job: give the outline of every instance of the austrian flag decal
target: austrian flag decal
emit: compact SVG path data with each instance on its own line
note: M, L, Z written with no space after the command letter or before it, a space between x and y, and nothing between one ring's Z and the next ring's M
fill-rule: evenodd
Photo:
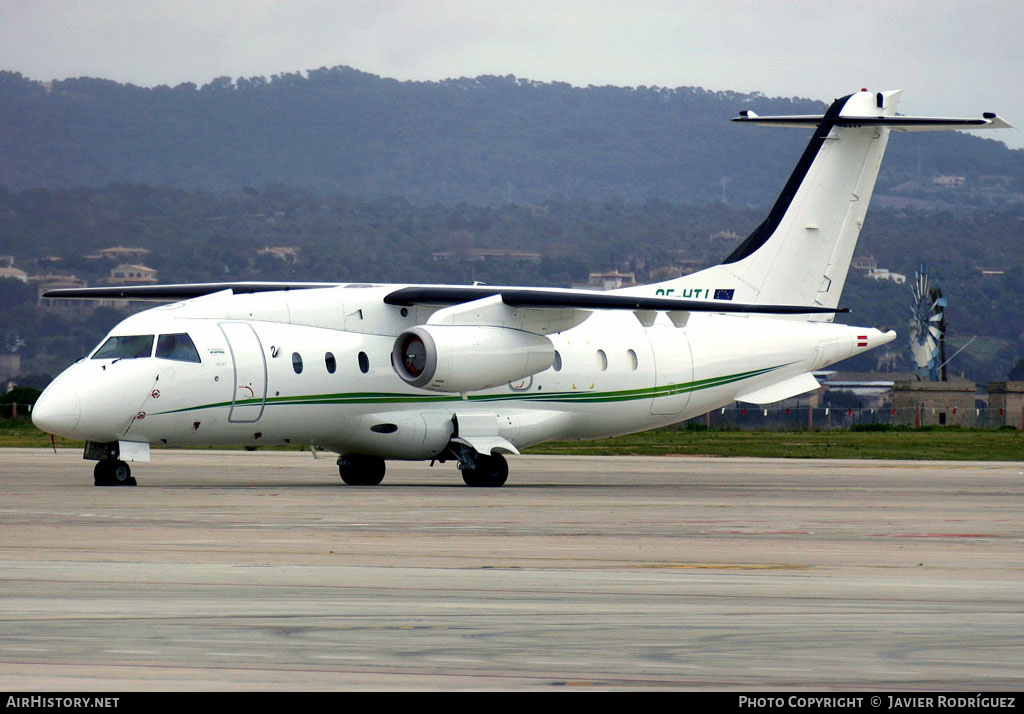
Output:
M866 335L860 335L856 337L858 341L857 347L866 347L868 344L868 339Z

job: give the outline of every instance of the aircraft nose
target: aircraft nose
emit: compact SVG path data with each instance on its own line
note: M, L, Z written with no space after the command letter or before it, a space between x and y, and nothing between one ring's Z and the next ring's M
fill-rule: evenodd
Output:
M65 389L54 390L53 385L42 392L32 409L32 421L36 427L47 433L68 436L72 434L78 425L81 413L79 398L75 390Z

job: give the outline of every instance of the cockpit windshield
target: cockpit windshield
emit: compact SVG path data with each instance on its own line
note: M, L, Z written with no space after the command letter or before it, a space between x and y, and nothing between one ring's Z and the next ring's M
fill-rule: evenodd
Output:
M116 359L150 357L154 338L154 335L136 335L132 336L112 336L92 355L92 359Z
M156 357L170 360L200 363L201 361L199 353L189 335L184 333L160 335L157 341Z

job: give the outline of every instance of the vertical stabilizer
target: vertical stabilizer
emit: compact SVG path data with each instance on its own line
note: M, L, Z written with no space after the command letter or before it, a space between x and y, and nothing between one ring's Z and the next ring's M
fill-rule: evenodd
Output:
M670 281L631 290L675 297L700 297L755 304L812 305L837 308L891 131L922 131L956 129L1002 128L1009 125L992 113L978 120L896 116L900 91L874 93L864 90L835 100L824 115L778 116L762 117L747 111L733 121L778 126L815 128L810 141L766 219L720 265ZM832 315L817 315L810 319L831 320Z
M835 101L822 118L801 158L767 218L720 266L752 290L754 301L837 307L889 137L889 128L885 126L846 126L837 123L842 116L894 116L899 92L877 94L861 92Z

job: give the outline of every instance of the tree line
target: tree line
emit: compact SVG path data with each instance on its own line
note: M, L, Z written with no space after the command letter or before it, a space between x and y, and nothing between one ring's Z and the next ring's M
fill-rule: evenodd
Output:
M822 113L823 102L687 87L580 87L513 77L486 76L431 82L401 82L341 66L262 77L218 78L200 87L192 83L146 88L89 77L42 83L13 72L0 72L0 184L11 189L104 186L112 182L232 191L248 184L261 190L278 182L328 195L341 193L360 198L402 197L414 203L534 203L550 199L641 202L653 198L682 203L724 202L736 206L764 205L776 195L807 141L807 132L736 126L728 120L744 108L763 114ZM1024 154L990 138L944 132L902 135L891 143L878 188L882 191L899 188L908 199L983 204L1020 202L1024 189ZM934 175L965 176L966 187L937 197L930 184Z

